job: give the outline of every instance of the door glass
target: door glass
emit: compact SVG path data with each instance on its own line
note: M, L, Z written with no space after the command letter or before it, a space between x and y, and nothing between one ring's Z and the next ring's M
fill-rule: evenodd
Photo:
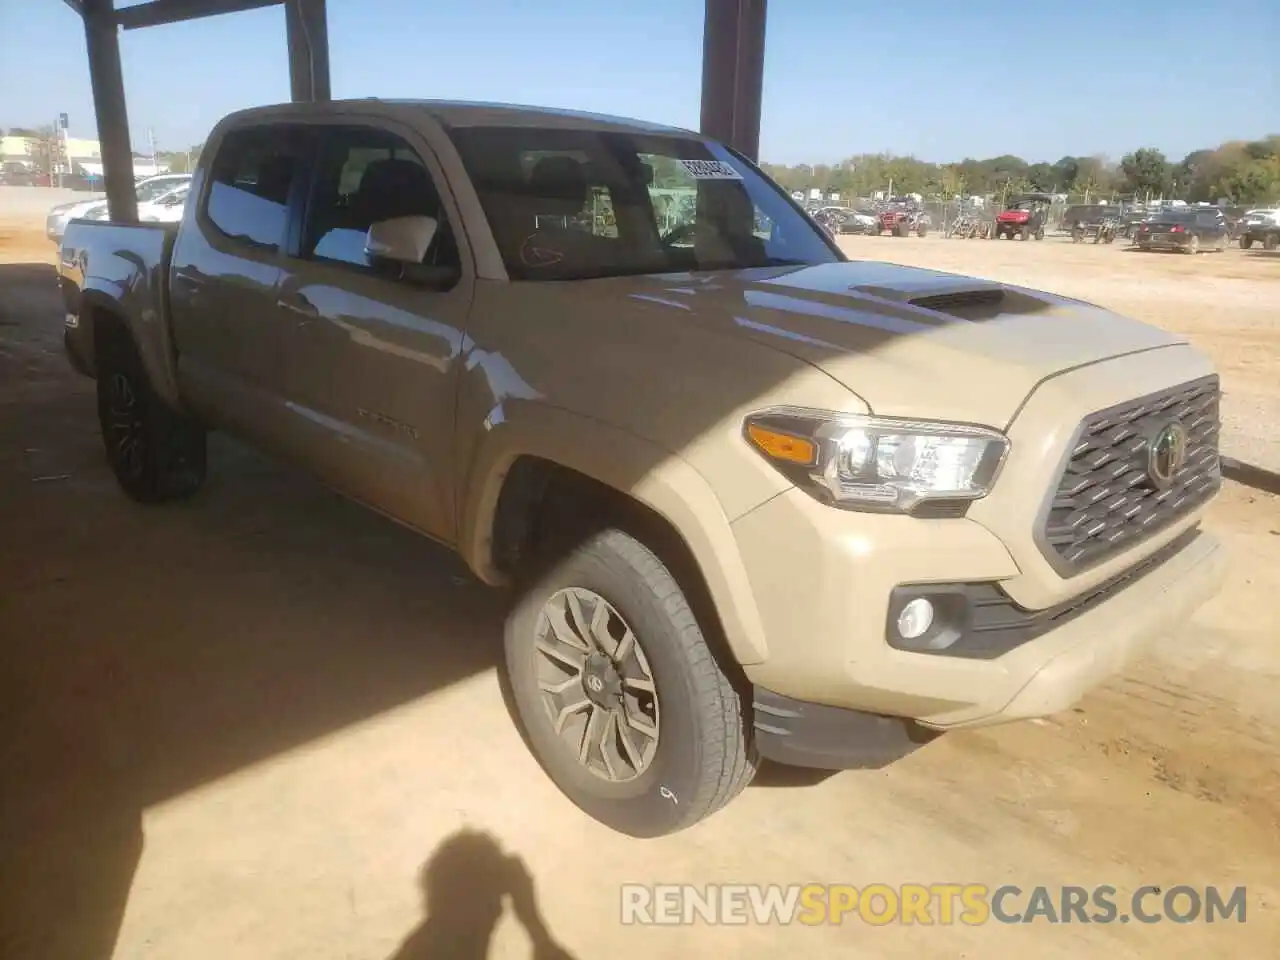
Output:
M207 219L227 237L251 245L274 249L282 242L287 222L288 199L297 169L297 156L287 136L281 136L281 131L263 128L249 128L230 132L220 145L211 170L212 182L206 208Z
M386 268L365 253L367 234L371 224L398 217L423 216L434 218L439 226L423 262L437 266L458 266L460 261L441 200L426 166L414 150L397 137L382 131L356 128L331 131L316 177L302 252L304 257L377 272Z

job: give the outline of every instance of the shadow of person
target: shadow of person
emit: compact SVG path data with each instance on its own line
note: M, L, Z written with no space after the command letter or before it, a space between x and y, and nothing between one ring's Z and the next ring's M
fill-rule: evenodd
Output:
M521 858L505 853L490 834L473 830L461 830L447 838L425 863L419 876L426 917L388 960L487 960L491 938L504 911L504 901L509 900L514 914L525 928L532 944L531 960L576 960L552 938L537 905L533 879Z

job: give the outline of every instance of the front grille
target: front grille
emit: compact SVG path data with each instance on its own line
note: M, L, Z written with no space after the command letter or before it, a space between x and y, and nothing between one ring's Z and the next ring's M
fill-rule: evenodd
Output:
M1040 533L1042 551L1061 576L1075 575L1146 539L1213 497L1221 483L1219 456L1219 379L1210 376L1095 413L1083 421L1075 444ZM1158 489L1148 472L1149 443L1161 430L1176 420L1187 432L1185 460L1166 489Z

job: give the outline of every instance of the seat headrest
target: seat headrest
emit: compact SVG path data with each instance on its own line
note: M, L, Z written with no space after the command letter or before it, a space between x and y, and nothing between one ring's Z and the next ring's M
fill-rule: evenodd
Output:
M414 215L438 217L436 194L428 173L424 167L413 161L401 159L385 159L372 162L365 168L351 205L370 224L395 217Z
M553 156L540 159L532 170L529 181L529 191L531 200L541 214L572 216L580 212L586 204L588 190L586 174L581 163L569 156Z

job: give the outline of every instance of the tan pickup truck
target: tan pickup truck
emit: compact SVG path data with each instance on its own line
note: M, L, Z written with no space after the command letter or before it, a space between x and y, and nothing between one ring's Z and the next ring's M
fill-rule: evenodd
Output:
M761 759L829 769L884 765L943 731L1059 712L1121 667L1142 643L1181 627L1222 581L1221 550L1199 521L1219 485L1219 381L1209 362L1181 338L1073 299L945 273L847 259L788 195L739 154L692 132L607 117L483 104L366 100L257 109L229 116L210 135L179 227L71 222L61 252L67 348L75 367L96 378L107 460L130 497L152 503L195 493L205 474L205 430L218 427L301 464L334 488L457 550L482 581L519 587L505 633L507 679L528 741L551 778L585 812L622 832L652 837L690 826L727 803L749 783Z

